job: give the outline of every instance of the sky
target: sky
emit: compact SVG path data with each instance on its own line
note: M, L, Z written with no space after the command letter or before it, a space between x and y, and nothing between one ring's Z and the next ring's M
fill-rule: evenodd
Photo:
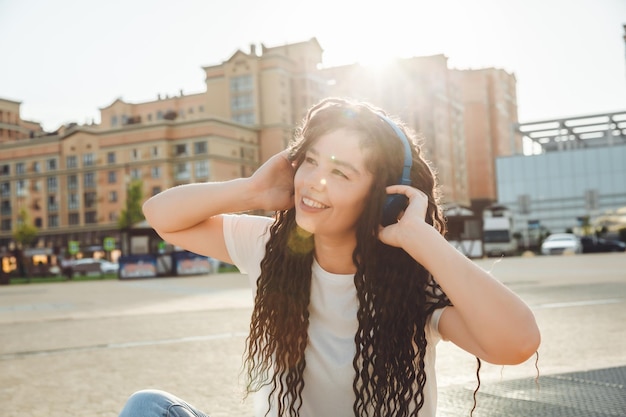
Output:
M626 110L626 52L623 27L626 23L626 0L389 0L372 2L361 0L99 0L0 0L0 97L21 102L21 118L42 123L45 130L53 131L65 123L99 123L99 110L119 98L129 102L155 101L157 95L204 92L203 66L217 65L227 60L238 50L249 52L251 44L274 46L317 38L324 51L323 66L328 67L358 62L367 65L377 65L396 58L445 54L451 69L501 68L516 75L519 121L524 122Z

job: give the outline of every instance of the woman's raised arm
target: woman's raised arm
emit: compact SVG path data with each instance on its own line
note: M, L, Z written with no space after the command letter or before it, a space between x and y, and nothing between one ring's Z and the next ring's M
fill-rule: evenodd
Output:
M271 158L250 177L221 182L194 183L173 187L150 198L143 204L143 211L148 222L165 241L196 253L216 258L226 262L231 262L225 246L223 235L221 214L243 212L253 210L281 210L293 206L293 168L284 151Z
M431 273L454 305L445 310L439 322L439 329L442 336L478 357L494 364L515 364L525 361L537 350L540 342L540 334L532 311L519 297L448 243L438 231L424 221L427 203L427 196L416 188L398 185L387 188L390 193L404 193L410 200L409 206L398 223L382 229L379 236L382 241L393 246L401 247Z

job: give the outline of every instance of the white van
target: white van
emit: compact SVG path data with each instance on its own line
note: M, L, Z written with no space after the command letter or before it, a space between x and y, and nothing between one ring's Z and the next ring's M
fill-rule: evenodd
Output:
M516 253L517 249L517 242L512 235L512 221L510 217L485 217L483 220L483 250L485 255L490 256L512 255Z

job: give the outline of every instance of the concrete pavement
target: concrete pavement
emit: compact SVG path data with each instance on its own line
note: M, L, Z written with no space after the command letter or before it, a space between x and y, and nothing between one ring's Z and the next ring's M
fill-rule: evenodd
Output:
M239 274L221 274L202 277L168 278L128 281L99 281L20 285L0 288L0 399L5 416L98 416L115 417L131 392L145 388L159 388L175 393L213 416L251 416L251 401L241 402L240 366L252 303L247 277ZM626 412L626 260L625 254L552 257L491 259L477 261L528 302L534 310L541 328L543 341L539 353L539 380L533 358L522 365L502 367L484 364L481 370L481 384L475 416L624 416ZM467 415L472 406L472 391L476 385L476 359L445 341L438 346L439 416Z

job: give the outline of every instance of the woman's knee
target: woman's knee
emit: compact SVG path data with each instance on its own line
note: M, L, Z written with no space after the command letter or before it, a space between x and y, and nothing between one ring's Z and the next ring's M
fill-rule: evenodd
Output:
M134 393L130 396L120 414L119 417L161 417L166 416L171 403L170 394L159 390L142 390Z
M120 417L207 417L206 415L175 396L164 391L151 389L138 391L131 395L119 416Z

